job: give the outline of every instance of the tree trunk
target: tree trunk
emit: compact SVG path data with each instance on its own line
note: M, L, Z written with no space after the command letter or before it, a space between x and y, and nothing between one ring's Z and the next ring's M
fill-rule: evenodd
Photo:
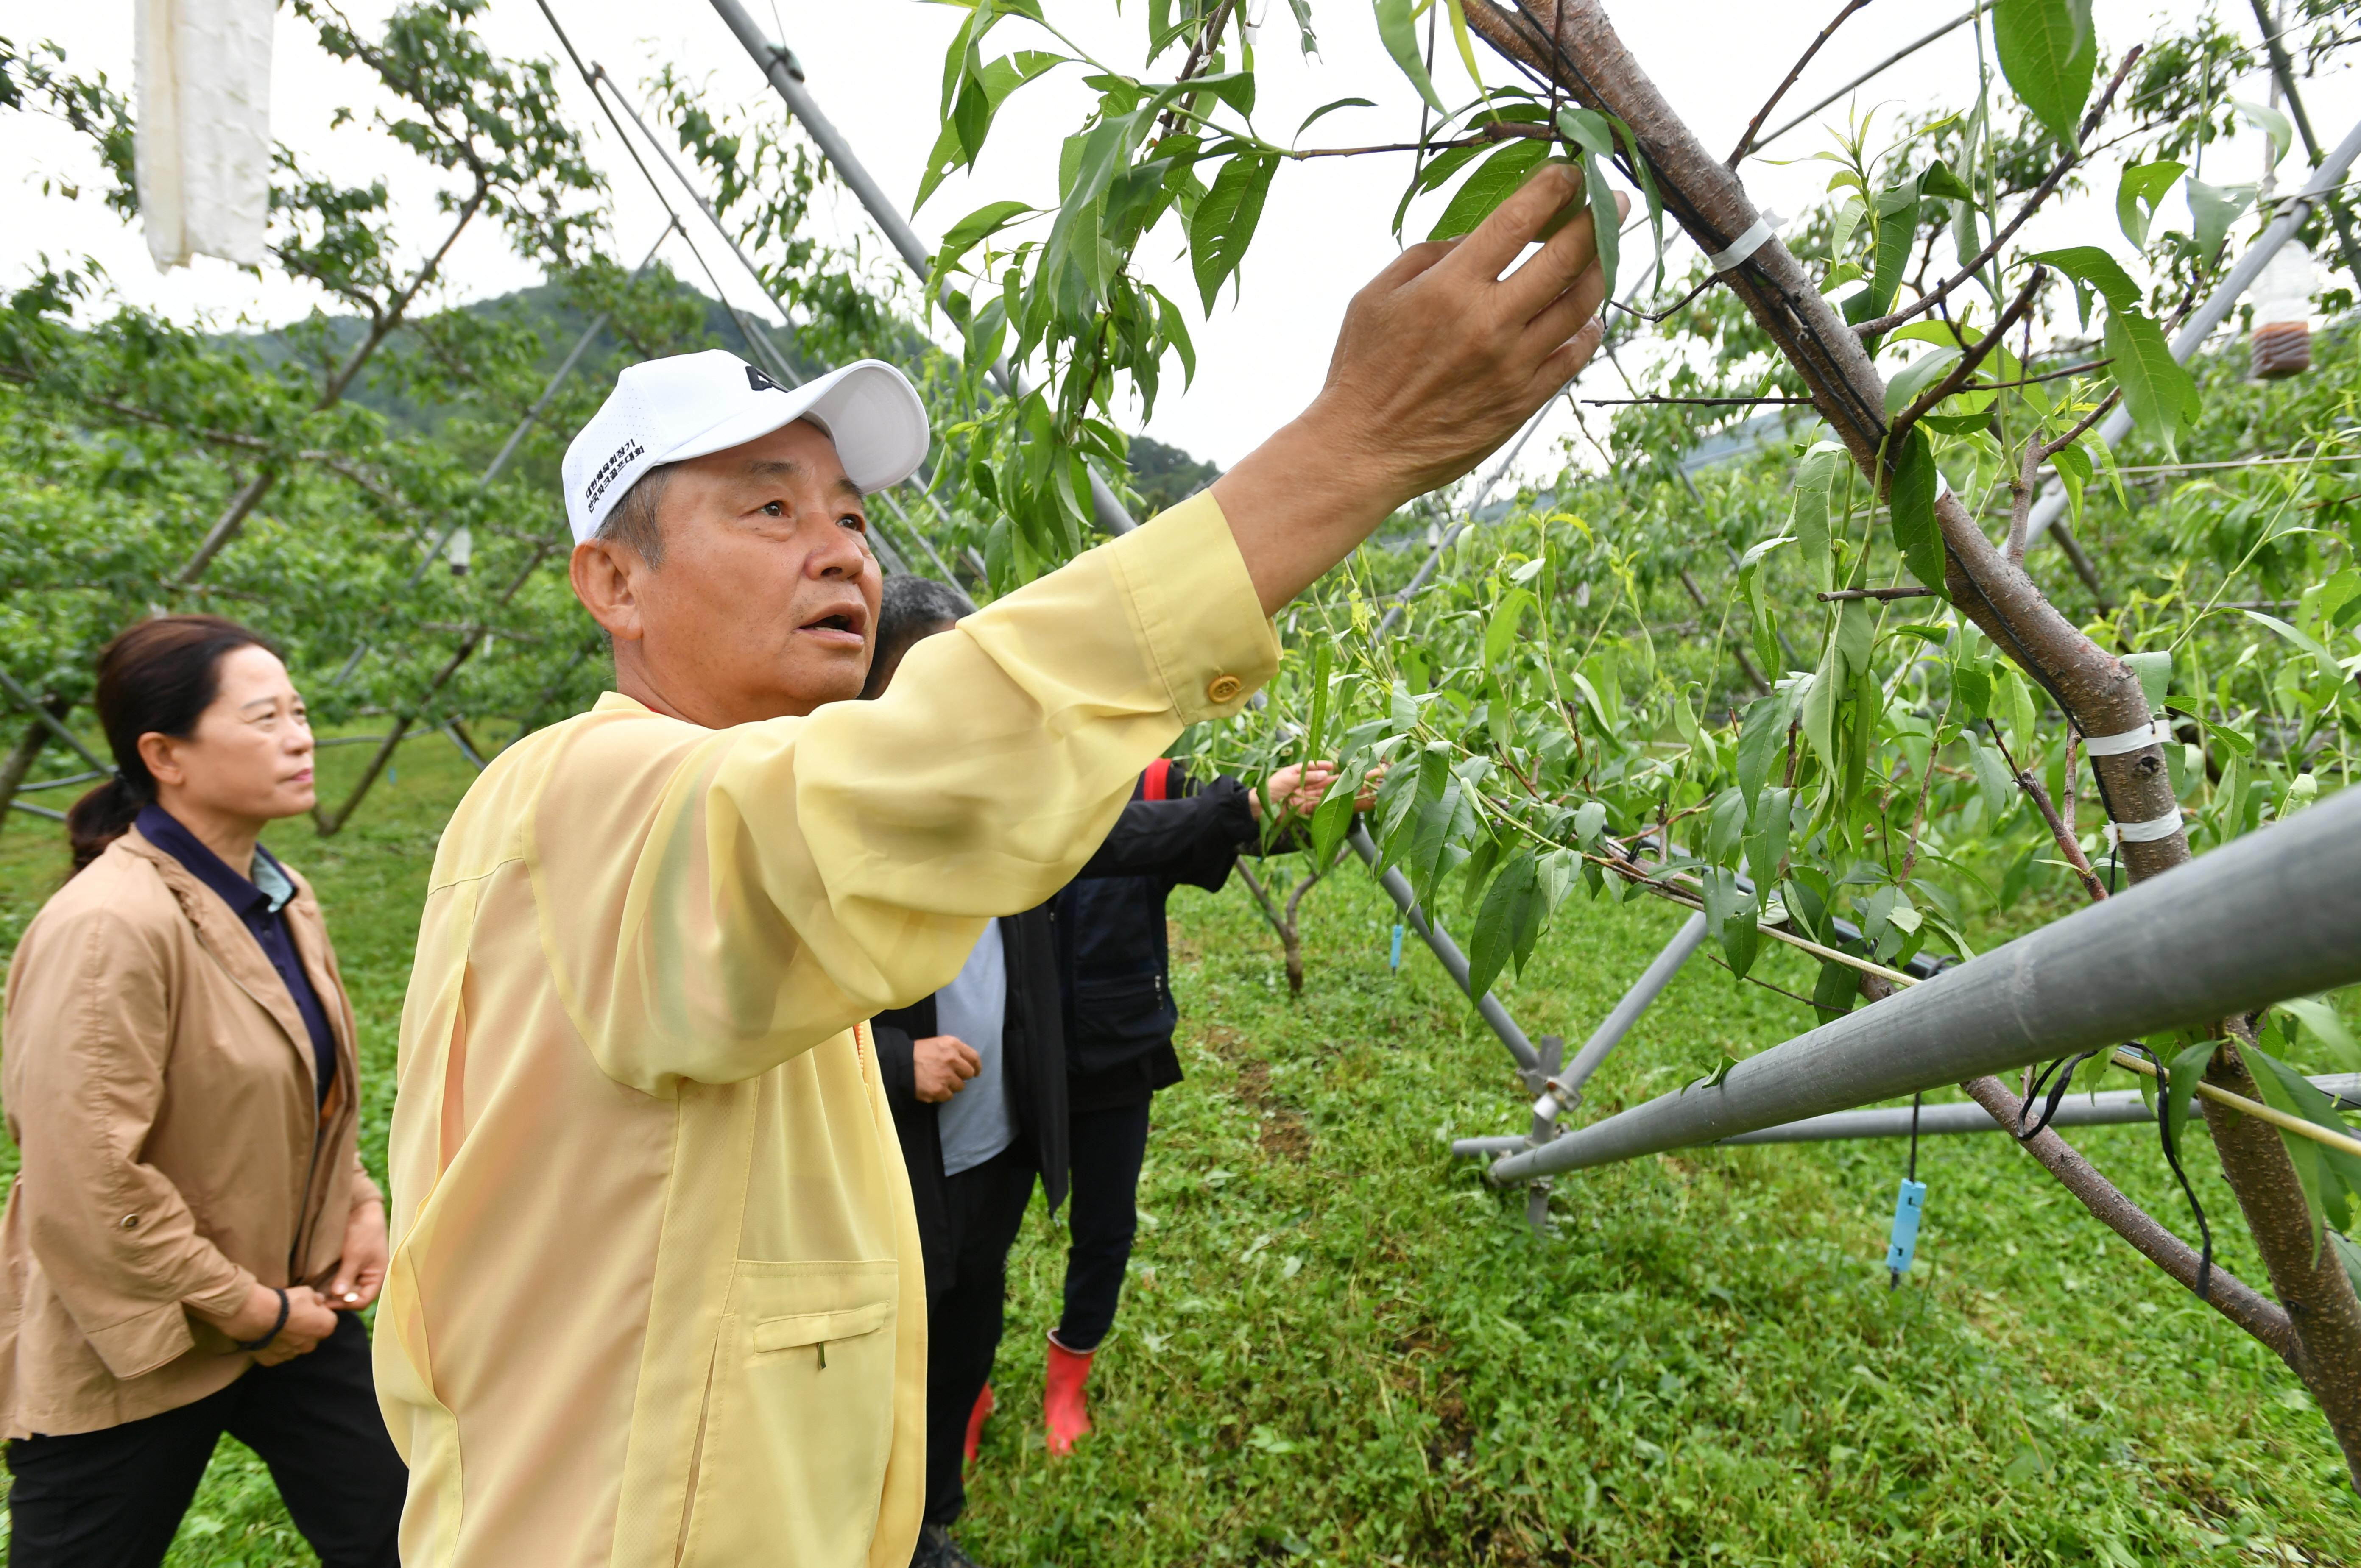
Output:
M1520 0L1514 12L1485 0L1466 0L1468 24L1493 47L1548 77L1579 102L1628 124L1654 176L1666 209L1708 254L1720 253L1761 218L1736 174L1703 148L1619 39L1598 0ZM2361 1486L2361 1302L2332 1254L2316 1256L2293 1165L2277 1134L2235 1117L2218 1121L2207 1107L2224 1171L2238 1198L2304 1350L2305 1376ZM2071 625L1983 533L1955 494L1944 493L1936 505L1947 553L1946 588L1959 607L2053 697L2084 736L2111 736L2147 729L2152 718L2136 675ZM1851 327L1841 320L1775 235L1723 277L1806 382L1816 406L1881 494L1886 478L1884 386ZM2178 810L2160 747L2092 760L2109 817L2119 822L2152 822ZM2136 882L2190 859L2185 831L2159 840L2124 844L2123 861ZM2246 1079L2233 1046L2225 1045L2214 1072Z
M37 718L31 721L16 744L0 762L0 809L12 802L50 738L47 726ZM51 712L61 719L67 709L61 705L52 704Z

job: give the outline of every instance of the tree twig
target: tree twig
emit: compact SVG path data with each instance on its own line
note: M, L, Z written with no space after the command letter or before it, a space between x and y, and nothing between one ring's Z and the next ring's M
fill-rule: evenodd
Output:
M1823 602L1838 602L1854 600L1891 601L1921 597L1933 597L1936 590L1917 586L1837 590L1816 593L1816 598Z
M2001 345L2008 331L2027 313L2050 277L2047 268L2037 265L1990 333L1962 354L1960 361L1942 380L1920 393L1891 423L1884 442L1889 462L1899 453L1904 441L1919 418L1962 388L1984 361Z
M1864 339L1885 333L1930 310L1992 261L2042 203L2054 194L2068 174L2082 161L2083 154L2080 147L2069 149L2043 181L1986 247L1930 293L1923 294L1913 303L1889 314L1856 325L1853 330ZM2143 54L2145 46L2136 46L2126 53L2116 72L2083 123L2083 135L2087 137L2103 117L2133 65Z
M1754 139L1768 115L1799 78L1802 72L1833 34L1848 18L1869 4L1871 0L1851 0L1817 36L1746 126L1736 148L1725 162L1734 170L1753 148Z

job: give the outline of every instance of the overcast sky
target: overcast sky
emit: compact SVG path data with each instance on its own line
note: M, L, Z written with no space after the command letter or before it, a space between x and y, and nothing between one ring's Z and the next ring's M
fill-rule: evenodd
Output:
M1201 369L1185 395L1174 378L1152 422L1157 437L1227 466L1299 410L1317 388L1345 301L1397 248L1388 227L1409 159L1394 155L1290 165L1279 171L1237 295L1227 295L1199 325L1195 288L1168 239L1144 258L1147 274L1191 311ZM907 205L934 138L942 49L964 12L908 0L821 5L797 0L747 0L752 14L796 50L817 100L887 190ZM0 235L0 286L13 287L45 257L95 256L125 298L176 315L280 322L312 309L312 291L283 280L259 281L210 258L159 277L139 239L92 199L69 201L55 187L90 181L93 165L61 128L14 114L0 119L21 184ZM1725 148L1835 5L1710 0L1644 5L1627 0L1611 7L1628 46L1710 148ZM1320 54L1301 56L1285 0L1264 0L1257 125L1282 140L1313 106L1353 94L1379 105L1330 115L1305 145L1367 144L1415 136L1418 101L1381 50L1367 0L1312 0ZM413 246L437 228L427 171L365 124L330 130L333 112L376 102L364 73L323 57L307 25L283 10L278 20L272 129L315 167L353 181L386 173ZM585 54L634 88L666 62L705 85L711 104L771 115L777 101L720 19L701 1L557 0L557 12ZM1092 96L1071 68L1019 93L1002 113L980 171L948 182L915 218L928 242L969 210L1000 197L1052 202L1059 140L1077 126ZM1965 0L1883 0L1852 18L1804 74L1774 124L1959 13ZM1854 94L1850 105L1883 115L1970 101L1976 74L1973 37L1962 27ZM9 25L20 44L38 32L129 90L132 0L95 0ZM570 71L565 96L614 186L617 252L635 262L663 225L657 205ZM539 280L488 224L464 240L448 269L447 300L493 295ZM1105 0L1048 0L1084 49L1135 70L1144 27L1137 1L1119 16ZM533 0L495 0L478 24L496 51L513 56L556 55L555 38ZM2129 256L2112 217L2113 172L2102 173L2090 198L2030 234L2037 243L2095 242ZM1792 214L1826 187L1827 164L1755 159L1742 170L1758 203ZM2098 29L2112 50L2147 34L2158 16L2192 14L2192 0L2097 0ZM2361 110L2361 89L2342 71L2306 90L2315 124L2332 144ZM2260 167L2260 139L2213 151L2206 175L2219 183L2253 179ZM1825 125L1842 123L1843 101L1768 149L1794 160L1831 145ZM751 309L760 298L708 231L691 229L727 291ZM1550 471L1569 421L1560 413L1518 466L1528 476ZM1045 42L1037 29L1014 22L1000 28L994 52ZM1435 71L1446 99L1465 95L1466 73L1454 60ZM821 221L847 235L864 224L849 199ZM684 278L703 276L677 236L664 252ZM355 0L349 11L366 26L391 8L381 0ZM2224 5L2226 23L2252 34L2250 8ZM2233 95L2261 99L2268 88L2260 77L2232 85ZM1603 366L1585 378L1598 396L1618 391ZM1433 207L1414 211L1406 232L1417 238L1433 220ZM2188 222L2175 196L2160 226Z

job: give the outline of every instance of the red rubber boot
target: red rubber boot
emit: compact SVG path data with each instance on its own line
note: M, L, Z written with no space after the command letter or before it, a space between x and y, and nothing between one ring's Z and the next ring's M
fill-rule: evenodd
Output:
M1044 1405L1049 1453L1060 1458L1071 1454L1076 1441L1092 1431L1085 1386L1095 1352L1073 1352L1058 1342L1053 1332L1049 1338Z
M964 1460L970 1465L977 1461L983 1425L995 1408L996 1402L991 1387L988 1383L981 1391L967 1423L964 1443Z

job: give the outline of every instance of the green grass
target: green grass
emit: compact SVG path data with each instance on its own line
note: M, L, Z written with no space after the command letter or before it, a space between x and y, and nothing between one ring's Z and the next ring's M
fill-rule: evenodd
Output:
M1038 1204L1013 1261L1009 1336L962 1541L987 1568L1122 1563L2341 1563L2361 1561L2361 1518L2323 1423L2278 1362L2130 1253L2001 1136L1928 1140L1919 1164L1930 1190L1916 1269L1896 1292L1880 1266L1904 1146L1874 1142L1688 1153L1564 1178L1550 1197L1556 1237L1530 1235L1521 1196L1496 1194L1446 1156L1448 1136L1521 1129L1526 1113L1503 1055L1414 941L1398 977L1385 966L1391 912L1367 879L1347 869L1308 899L1308 994L1288 998L1275 945L1240 889L1174 899L1185 1083L1159 1098L1132 1283L1094 1379L1096 1431L1073 1460L1051 1463L1038 1436L1041 1332L1054 1321L1062 1245ZM407 746L400 777L335 840L292 823L272 843L319 884L360 1014L370 1095L364 1155L379 1167L396 1020L434 832L469 773L445 740ZM1638 1101L1797 1031L1803 1009L1697 959L1595 1079L1587 1115ZM1528 1030L1581 1036L1672 931L1676 911L1578 904L1505 996ZM310 1563L258 1464L225 1442L170 1561L188 1567ZM0 827L0 940L10 941L55 878L53 830L21 815ZM2073 1140L2146 1204L2186 1223L2148 1129L2081 1129ZM2202 1146L2191 1162L2229 1268L2260 1280L2231 1199ZM1808 992L1810 972L1773 954L1765 978ZM362 749L326 753L331 788Z

